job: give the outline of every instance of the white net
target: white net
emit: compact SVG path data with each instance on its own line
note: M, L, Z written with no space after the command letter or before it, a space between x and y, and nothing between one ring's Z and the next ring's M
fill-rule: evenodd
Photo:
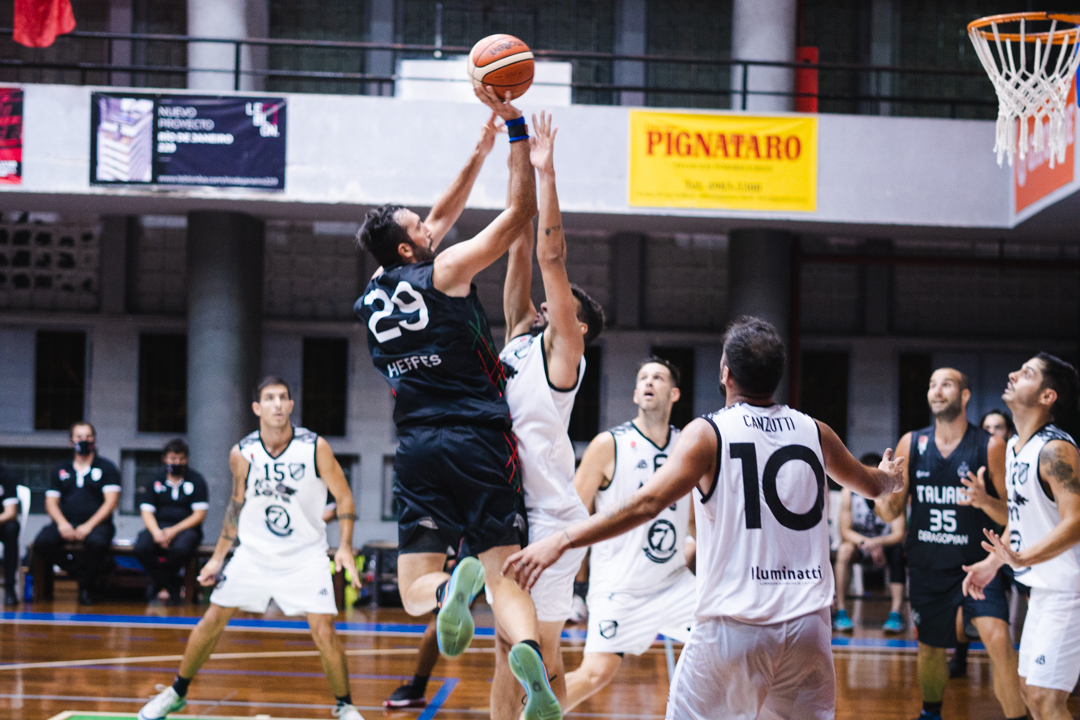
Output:
M1035 152L1048 151L1050 168L1065 160L1067 143L1066 108L1072 83L1080 63L1080 25L1071 22L1072 27L1058 31L1058 20L1039 12L1034 19L1048 19L1051 23L1049 33L1028 34L1024 16L1018 18L1019 34L1001 32L997 21L976 27L977 22L969 26L969 33L977 54L994 85L999 101L994 150L1000 167L1006 156L1011 167L1017 154L1023 161L1029 148ZM1018 22L1005 16L998 20L1012 24Z

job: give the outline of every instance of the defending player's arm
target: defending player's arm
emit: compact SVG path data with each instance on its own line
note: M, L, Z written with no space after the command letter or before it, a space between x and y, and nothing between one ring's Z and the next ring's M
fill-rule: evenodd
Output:
M515 581L525 590L530 590L544 569L555 563L566 550L593 544L614 537L650 520L665 508L686 495L696 486L707 492L714 481L717 444L716 434L709 422L700 418L687 425L680 435L669 458L642 487L631 496L608 512L593 515L587 520L577 523L561 533L556 533L511 555L501 568L503 574L513 571Z
M509 250L507 273L504 285L503 305L506 331L506 342L528 332L536 315L536 310L531 298L532 260L533 244L531 223L524 223Z
M902 476L902 488L890 495L875 500L875 513L886 522L891 522L898 517L906 516L906 506L909 492L907 459L910 455L911 445L911 433L906 433L897 444L895 462L900 465Z
M472 239L455 244L438 255L434 262L432 282L437 290L451 296L464 297L468 295L473 277L505 253L518 234L522 225L536 214L535 180L533 170L529 162L529 149L526 141L511 142L510 155L510 194L508 206L491 224ZM522 117L521 112L509 103L509 90L505 102L499 99L490 87L476 88L476 95L498 115L508 121Z
M587 447L574 477L574 486L579 497L587 509L592 512L596 493L611 482L614 474L615 456L615 439L611 433L605 431L594 438Z
M334 560L338 569L350 568L349 578L353 587L357 588L361 586L358 575L355 571L355 560L352 550L352 538L356 514L354 500L350 488L342 470L328 442L320 436L316 444L316 463L319 475L325 482L337 505L337 516L339 523L339 546L335 554Z
M552 126L551 115L541 112L539 117L533 116L533 134L530 161L538 173L539 222L537 232L537 256L543 280L549 324L549 331L544 334L548 361L548 381L557 388L572 388L577 384L578 372L585 345L581 323L577 316L577 305L566 270L567 249L558 199L553 161L553 147L557 129Z
M820 430L822 451L825 463L826 472L840 484L866 498L874 499L894 493L904 487L903 456L893 459L892 449L887 449L878 468L871 468L859 462L849 451L833 430L826 424L818 420L817 424Z
M204 586L213 586L228 554L236 544L238 539L238 526L241 511L245 503L245 497L247 478L250 466L240 451L238 445L234 445L230 453L230 468L233 478L233 489L223 522L221 533L212 556L203 567L198 576L199 583Z
M1005 479L1006 455L1006 442L999 437L991 436L987 451L987 467L979 468L978 475L969 471L960 481L967 489L967 498L958 500L958 504L972 506L982 510L1000 526L1008 523L1007 493ZM987 481L993 484L998 497L991 496L987 491Z
M482 128L479 139L465 166L447 189L436 201L424 222L431 234L432 240L431 248L433 252L462 213L475 182L486 158L493 148L497 132L495 122L497 115L493 112Z

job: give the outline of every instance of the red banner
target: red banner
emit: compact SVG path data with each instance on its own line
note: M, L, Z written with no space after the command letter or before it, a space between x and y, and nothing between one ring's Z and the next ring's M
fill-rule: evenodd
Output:
M1075 163L1074 158L1077 104L1076 85L1075 80L1067 102L1066 118L1067 136L1067 148L1064 162L1056 162L1054 168L1049 168L1050 152L1045 149L1035 153L1031 147L1034 119L1029 119L1027 155L1023 158L1016 156L1014 171L1014 185L1015 211L1019 212L1074 180Z
M22 153L23 90L16 88L0 88L0 184L21 184Z

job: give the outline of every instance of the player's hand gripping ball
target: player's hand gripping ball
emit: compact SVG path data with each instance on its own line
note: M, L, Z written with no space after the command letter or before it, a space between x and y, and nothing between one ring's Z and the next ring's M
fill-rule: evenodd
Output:
M492 87L500 98L509 90L512 100L524 94L532 84L534 76L534 63L533 54L526 44L514 36L503 34L495 34L487 37L476 43L470 52L468 60L468 74L474 87L485 85Z

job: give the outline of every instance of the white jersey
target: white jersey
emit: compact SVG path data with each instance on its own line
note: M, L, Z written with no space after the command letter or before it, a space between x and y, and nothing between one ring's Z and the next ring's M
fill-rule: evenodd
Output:
M783 405L761 407L738 403L705 417L718 433L716 480L707 495L695 494L697 539L698 619L731 618L744 623L761 625L785 622L831 606L834 585L829 559L829 534L825 506L825 473L819 430L814 418Z
M577 381L572 388L558 389L548 381L543 335L535 335L523 335L510 340L500 354L500 360L512 369L508 374L505 396L511 415L513 431L518 441L518 455L522 471L525 505L528 510L540 509L558 512L582 506L574 487L575 453L568 432L570 417L585 367L584 356L579 363Z
M322 513L326 505L327 489L325 482L318 474L316 464L316 434L304 428L293 427L293 440L276 458L268 453L257 430L239 442L240 453L250 463L245 492L245 503L240 513L238 535L241 546L261 563L273 567L310 558L312 550L326 552L328 545Z
M635 594L652 594L660 591L678 580L686 566L683 550L689 522L690 499L684 497L665 509L652 520L614 538L596 543L591 548L589 594L620 592ZM616 506L639 489L666 460L680 431L670 426L667 444L659 448L630 421L609 430L615 440L615 466L611 482L597 491L594 501L595 513L602 513Z
M1009 516L1010 545L1016 553L1040 541L1062 521L1056 502L1046 495L1039 473L1039 456L1046 443L1053 440L1062 440L1074 445L1076 444L1071 436L1051 424L1045 426L1037 432L1017 451L1017 435L1010 438L1007 447L1007 493ZM1080 546L1074 546L1051 560L1014 571L1016 580L1030 587L1073 592L1080 592Z

